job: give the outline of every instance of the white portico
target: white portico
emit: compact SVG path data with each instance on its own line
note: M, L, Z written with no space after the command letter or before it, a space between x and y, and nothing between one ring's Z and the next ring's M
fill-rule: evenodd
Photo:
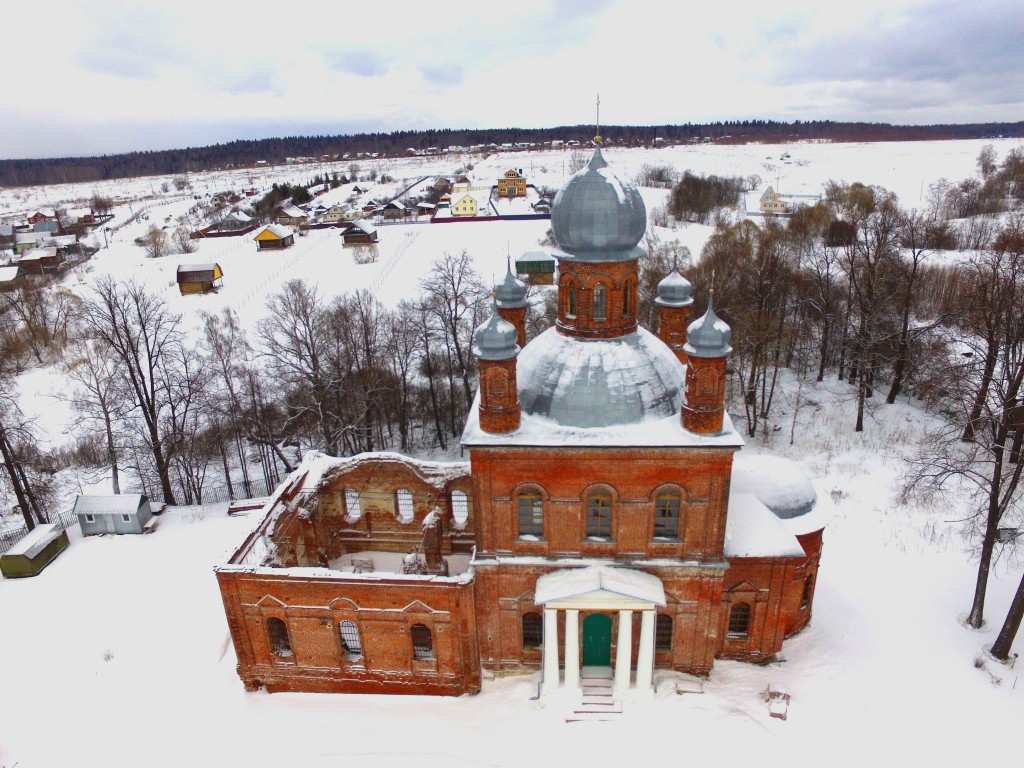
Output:
M652 574L601 564L577 568L567 568L538 577L535 592L535 603L543 607L543 673L542 696L549 696L561 685L571 696L581 689L580 671L582 666L610 666L612 615L617 614L618 622L614 664L614 694L621 697L631 690L632 674L631 669L634 613L640 614L640 631L634 691L643 692L651 690L654 660L656 608L667 605L662 581ZM559 674L558 611L565 611L565 629L564 680ZM586 614L581 626L580 613Z

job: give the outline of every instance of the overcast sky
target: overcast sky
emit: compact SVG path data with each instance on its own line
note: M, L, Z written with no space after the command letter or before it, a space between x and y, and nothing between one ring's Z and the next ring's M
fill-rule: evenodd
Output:
M861 120L911 124L1024 120L1024 2L1017 0L857 0L853 3L723 0L698 3L636 0L518 0L500 3L356 2L274 4L183 0L153 10L137 0L52 0L39 4L22 2L4 10L3 70L0 76L0 158L71 156L204 145L237 139L436 128L574 125L593 122L595 94L601 93L601 123L647 125L755 118Z

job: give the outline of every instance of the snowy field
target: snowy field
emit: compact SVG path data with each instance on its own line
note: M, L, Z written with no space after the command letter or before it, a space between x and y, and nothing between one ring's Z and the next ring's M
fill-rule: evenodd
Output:
M953 764L1005 758L1016 751L1024 715L1024 661L1011 670L990 661L974 665L998 630L1022 571L1018 556L999 550L986 608L987 628L971 632L957 622L970 606L975 566L956 522L968 513L956 499L923 507L895 505L905 456L919 443L930 418L912 404L875 405L862 434L852 433L853 411L844 384L804 385L794 425L793 386L784 389L770 442L750 441L744 452L774 451L803 462L835 505L837 515L827 529L811 626L784 645L783 661L764 667L718 661L703 694L676 695L665 682L652 701L628 705L617 723L565 723L566 709L536 702L537 676L487 680L479 696L454 698L245 693L237 673L213 570L256 519L227 517L224 505L170 508L152 536L83 538L73 527L71 547L37 578L0 581L0 768L60 768L64 766L217 765L501 766L711 760L730 765L753 756L766 765L817 765L830 760ZM357 266L332 229L313 232L282 253L258 253L248 237L204 241L196 254L150 261L132 241L151 223L186 212L193 199L160 199L160 178L73 187L0 191L0 217L89 198L95 191L123 198L115 223L147 204L150 220L128 226L65 284L84 295L98 275L110 274L142 280L193 324L200 312L233 307L249 329L265 313L264 298L293 277L317 283L324 297L367 287L389 306L415 294L437 256L466 249L486 281L501 279L507 257L536 248L548 222L381 226L378 262ZM1017 141L703 146L644 151L610 149L605 155L618 175L630 179L647 163L722 175L756 175L787 193L816 193L829 178L882 185L898 193L905 207L919 206L933 181L973 176L979 147L991 142L1001 159ZM25 407L37 414L52 443L63 442L68 413L50 395L65 385L59 366L30 371L20 379ZM473 166L473 181L495 179L509 167L522 167L532 184L560 186L570 152L494 156ZM195 192L306 179L320 169L225 172L192 178ZM224 288L217 295L180 297L173 281L177 263L217 261L225 270ZM468 163L469 159L380 161L379 169L406 183ZM788 721L770 718L761 694L769 684L786 686L793 696ZM711 228L689 224L657 235L677 238L697 256ZM665 190L644 189L649 209L663 202Z

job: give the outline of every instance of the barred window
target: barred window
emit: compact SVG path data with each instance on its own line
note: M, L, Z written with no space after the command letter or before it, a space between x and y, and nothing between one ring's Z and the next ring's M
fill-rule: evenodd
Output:
M358 628L354 622L346 620L341 622L339 626L340 630L342 646L347 657L351 660L360 658L362 654L360 637Z
M670 651L672 643L673 625L672 617L664 614L658 614L656 618L655 635L655 651Z
M801 610L808 608L811 602L813 583L813 575L808 575L805 579L803 587L803 591L801 601Z
M288 631L284 622L278 618L271 618L267 620L266 626L270 648L273 654L282 657L288 657L292 656L292 651Z
M728 627L728 636L735 638L747 637L749 633L750 611L750 605L746 603L740 603L733 606L730 612Z
M525 490L518 493L517 503L519 530L519 536L543 536L543 502L541 494L535 490Z
M461 527L468 521L468 499L466 494L461 491L452 491L451 496L451 505L453 518L457 526Z
M656 499L654 525L654 537L674 540L678 539L681 501L679 494L667 491L659 494Z
M540 614L534 612L525 614L522 616L522 627L523 649L532 649L541 648L543 636L542 623L542 618Z
M416 624L411 627L410 632L413 650L413 656L414 660L434 660L434 655L431 630L423 624Z
M348 488L344 490L345 511L347 516L353 519L360 518L361 513L359 493L354 489Z
M396 493L398 518L401 523L411 523L414 517L413 496L411 492L405 489L398 489Z
M586 506L587 524L587 537L610 538L612 530L612 502L611 495L605 491L595 491L589 495Z

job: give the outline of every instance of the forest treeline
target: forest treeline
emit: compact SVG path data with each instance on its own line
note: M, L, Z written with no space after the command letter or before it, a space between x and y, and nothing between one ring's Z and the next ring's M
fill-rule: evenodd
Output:
M203 147L126 153L93 157L0 160L0 186L20 186L88 182L151 175L176 174L254 165L259 160L277 165L289 157L316 157L375 152L383 156L401 156L410 148L417 150L438 147L517 143L542 143L554 140L588 142L593 138L594 126L579 125L548 128L443 129L347 135L302 136L235 141ZM651 146L657 137L671 144L696 139L740 143L753 139L769 143L802 139L829 139L835 141L887 141L960 139L997 137L1024 137L1024 122L1008 123L948 124L912 126L862 122L742 120L709 123L650 126L601 126L601 133L607 141L626 146Z

